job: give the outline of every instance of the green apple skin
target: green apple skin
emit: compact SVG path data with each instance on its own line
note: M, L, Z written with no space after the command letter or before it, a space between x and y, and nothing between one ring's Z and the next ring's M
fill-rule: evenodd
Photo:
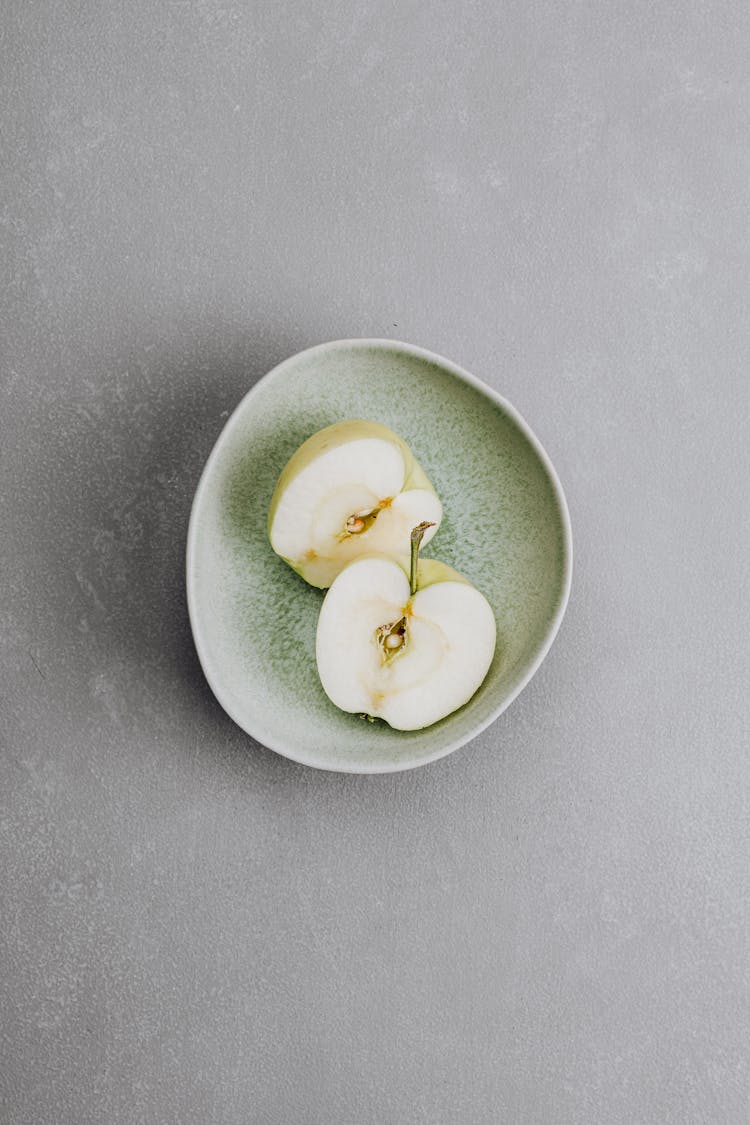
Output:
M417 576L417 592L434 584L450 581L473 585L464 576L446 564L438 560L420 558L418 563ZM409 563L405 560L404 567L405 573L409 578Z
M373 438L389 442L398 448L403 458L405 473L402 493L417 489L429 491L437 497L436 490L405 441L385 425L372 420L360 419L351 419L329 425L309 437L295 452L282 470L273 492L268 511L267 530L269 538L280 499L288 487L300 473L325 452L352 441ZM296 560L281 556L286 563L303 579L316 586L323 585L309 577L305 567Z
M475 585L469 579L444 562L434 559L424 558L420 556L418 561L417 580L417 588L415 593L432 585L444 582L459 582L471 586ZM405 554L396 554L372 551L357 557L357 562L375 558L381 558L398 565L403 571L406 577L410 579L410 557Z
M419 557L418 561L417 578L417 588L415 593L432 585L444 582L458 582L468 585L474 585L467 578L448 565L438 560ZM357 562L369 558L383 558L395 563L403 570L406 577L410 579L410 558L406 555L385 554L381 552L373 552L358 557Z

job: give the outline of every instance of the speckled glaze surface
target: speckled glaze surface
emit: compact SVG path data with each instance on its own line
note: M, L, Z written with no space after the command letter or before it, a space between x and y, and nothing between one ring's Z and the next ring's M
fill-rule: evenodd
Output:
M450 361L419 348L384 340L349 340L321 345L291 357L263 378L240 403L226 425L206 465L193 504L187 547L187 590L193 635L205 674L222 706L242 728L273 750L317 768L364 773L396 771L424 764L460 747L497 717L530 679L551 645L568 601L572 558L570 523L561 486L539 442L511 406L489 388ZM426 553L458 569L486 595L496 615L498 638L494 661L481 688L464 708L431 727L415 732L399 732L339 711L324 695L315 665L315 631L323 593L310 587L272 552L265 533L268 506L278 475L296 448L315 431L335 421L358 416L384 422L407 441L437 489L444 506L444 521Z

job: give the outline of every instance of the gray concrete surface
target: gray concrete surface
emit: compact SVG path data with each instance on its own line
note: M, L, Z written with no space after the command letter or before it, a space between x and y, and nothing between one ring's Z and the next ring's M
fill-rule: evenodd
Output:
M717 0L666 2L279 3L10 0L2 12L2 242L0 863L0 1120L6 1125L137 1123L292 1125L743 1123L750 1119L750 734L748 716L750 149L750 8ZM419 772L371 779L311 773L255 745L225 718L202 680L186 622L182 561L189 504L200 470L228 412L258 376L289 353L320 340L358 334L404 338L452 356L498 388L525 414L548 447L568 492L577 550L572 603L549 661L512 708L468 749Z

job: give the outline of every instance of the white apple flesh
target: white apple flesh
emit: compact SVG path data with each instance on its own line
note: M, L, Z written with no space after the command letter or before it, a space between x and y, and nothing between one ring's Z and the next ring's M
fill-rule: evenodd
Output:
M317 629L316 652L319 675L326 694L342 710L382 719L398 730L414 730L429 726L462 706L473 696L485 678L493 658L496 641L496 627L493 613L485 597L461 575L437 560L420 560L415 581L410 582L408 561L372 555L354 562L335 579L323 602Z
M427 520L434 525L425 536L426 541L433 536L442 517L442 506L430 482L404 442L386 427L372 421L354 420L334 424L312 436L294 454L280 476L270 504L268 528L272 548L313 587L328 588L344 567L365 553L401 551L414 525Z

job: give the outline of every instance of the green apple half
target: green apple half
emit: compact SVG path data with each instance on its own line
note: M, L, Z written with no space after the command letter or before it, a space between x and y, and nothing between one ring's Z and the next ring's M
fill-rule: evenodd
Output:
M493 658L496 641L496 627L493 611L484 596L460 574L438 560L417 560L419 527L412 534L412 560L374 555L361 558L342 571L331 586L321 607L316 638L317 666L323 688L333 703L343 710L383 719L395 729L414 730L429 726L461 707L473 696L485 678Z
M364 420L350 420L333 424L313 435L294 454L280 475L269 508L268 533L273 550L311 585L326 589L346 565L365 553L401 551L414 525L428 520L433 526L427 540L435 533L442 517L442 506L431 483L403 440L382 424Z

